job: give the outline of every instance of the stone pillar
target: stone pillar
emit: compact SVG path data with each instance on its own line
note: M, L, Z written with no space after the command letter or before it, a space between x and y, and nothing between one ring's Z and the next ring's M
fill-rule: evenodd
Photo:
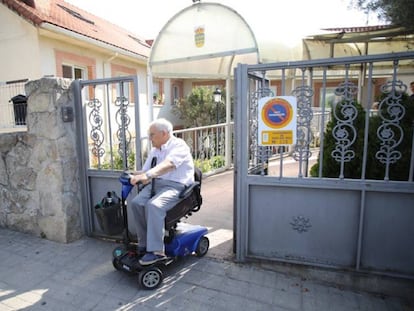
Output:
M76 135L75 122L62 122L62 107L74 107L74 99L70 89L71 80L56 78L43 78L26 84L26 94L28 98L27 113L27 133L10 134L2 137L0 142L7 140L10 148L2 153L0 160L0 171L6 171L6 176L0 176L0 215L2 219L0 225L21 231L31 233L52 240L66 243L80 238L82 234L81 226L79 173L76 145Z

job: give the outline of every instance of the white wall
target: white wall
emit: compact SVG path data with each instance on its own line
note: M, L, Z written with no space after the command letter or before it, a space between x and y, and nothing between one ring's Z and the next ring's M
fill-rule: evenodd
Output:
M27 78L32 79L36 79L40 77L39 48L36 28L32 25L6 7L4 4L0 4L0 19L1 23L0 38L0 60L1 64L0 77L0 81L2 82Z

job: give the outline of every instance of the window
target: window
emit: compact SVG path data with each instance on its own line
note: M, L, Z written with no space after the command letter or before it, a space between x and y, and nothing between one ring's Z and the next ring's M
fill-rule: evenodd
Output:
M56 76L61 77L72 79L95 79L96 75L95 71L96 65L95 59L87 57L74 54L64 51L55 50L56 66ZM86 97L84 98L93 98L93 87L88 85L87 92L85 89Z
M130 104L134 104L135 103L133 82L123 82L121 83L117 83L114 87L114 93L113 93L115 97L114 99L122 97L127 98ZM113 77L132 76L136 76L137 74L136 69L117 64L112 64L111 62L111 76Z
M179 80L173 80L172 83L171 94L172 100L172 104L174 105L178 104L180 100L183 96L183 81Z
M173 88L173 99L174 101L179 99L179 90L177 85L174 85Z
M116 90L115 91L115 99L113 100L120 99L125 100L125 99L129 101L129 104L133 104L134 102L132 87L131 82L120 82L115 85Z
M60 4L57 4L58 7L62 8L62 9L76 18L80 19L81 20L90 24L95 25L95 24L92 20L88 19L79 13L71 9Z
M68 65L62 65L62 74L63 78L76 79L83 79L87 78L86 69L79 67Z
M154 79L153 82L153 104L156 105L163 105L165 99L163 85L163 80L161 79Z

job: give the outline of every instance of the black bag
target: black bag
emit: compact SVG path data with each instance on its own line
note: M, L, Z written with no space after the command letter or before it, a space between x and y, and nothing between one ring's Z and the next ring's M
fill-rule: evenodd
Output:
M95 205L95 213L97 217L98 222L103 232L108 235L114 235L121 234L124 229L124 223L121 203L120 199L114 191L108 192L106 197L104 197L100 203Z

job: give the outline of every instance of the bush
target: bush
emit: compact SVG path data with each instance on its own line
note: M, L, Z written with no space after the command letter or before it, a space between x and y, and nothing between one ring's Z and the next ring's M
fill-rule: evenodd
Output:
M225 164L225 160L223 156L213 156L215 157L211 158L209 162L210 162L211 166L213 169L217 169L223 167Z
M223 156L215 156L210 159L203 159L205 160L198 159L194 161L194 165L202 171L203 173L211 171L225 166L225 160Z
M392 180L408 180L408 176L410 164L412 137L412 123L414 119L414 103L411 104L407 94L401 94L401 103L405 109L405 117L399 122L403 132L403 139L396 149L397 151L401 152L401 159L390 165L389 178ZM385 173L385 164L380 162L376 157L383 142L377 137L377 130L382 124L381 114L389 119L389 111L387 111L387 105L384 104L378 114L369 118L368 150L365 179L375 179L379 180L384 179ZM358 114L352 123L357 132L356 133L355 141L347 151L350 161L345 163L344 170L344 178L360 179L362 172L364 140L365 118L365 111L358 102L354 106ZM338 129L338 122L333 115L328 124L324 135L325 139L323 152L322 177L339 177L340 171L340 163L333 156L337 143L333 135L334 130ZM319 157L317 163L311 167L310 174L313 177L319 177L319 169L320 161ZM336 113L342 118L344 115L342 109L344 103L340 103L335 108ZM397 133L395 138L398 142L400 138ZM386 99L384 95L380 100Z

